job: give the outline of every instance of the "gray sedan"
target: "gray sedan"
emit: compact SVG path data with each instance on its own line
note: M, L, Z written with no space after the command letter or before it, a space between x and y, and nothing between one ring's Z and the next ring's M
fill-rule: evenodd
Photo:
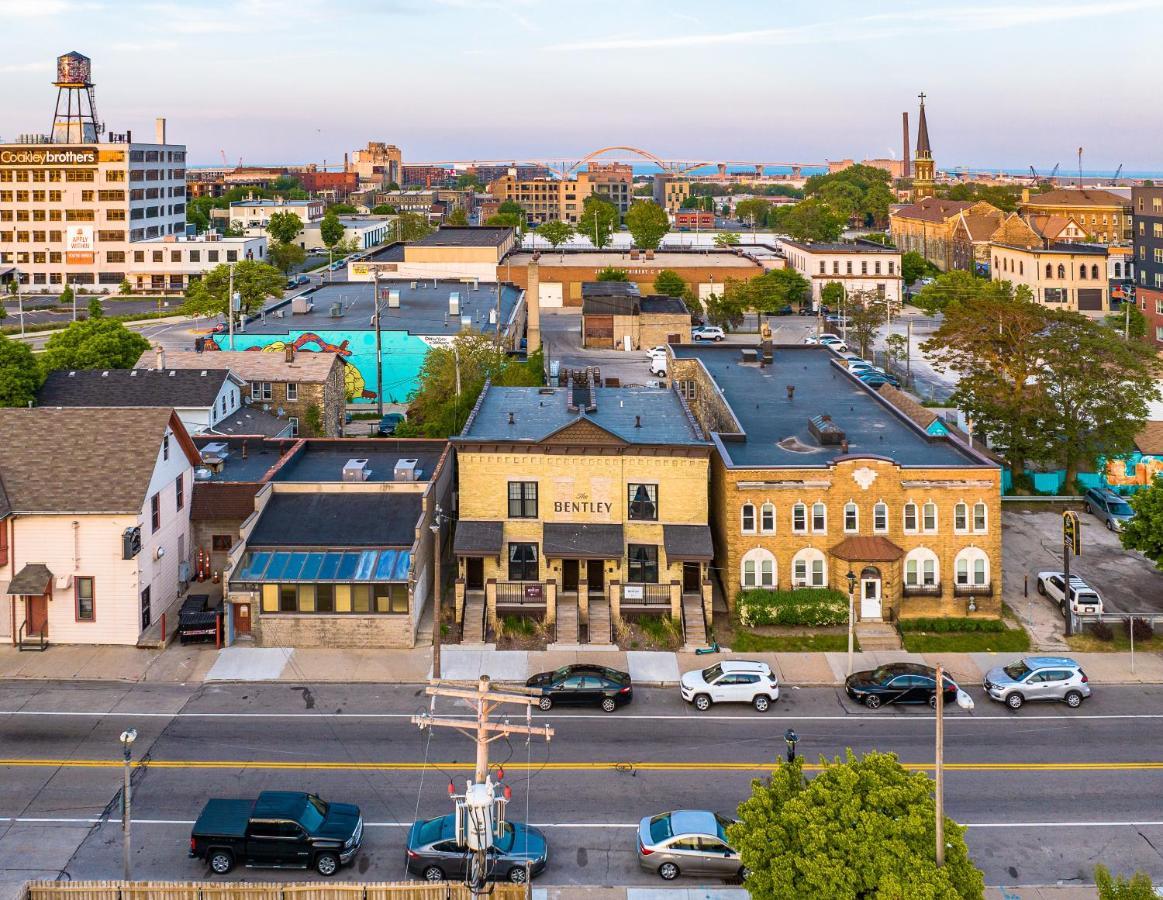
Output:
M638 830L638 855L641 867L649 871L654 871L665 880L673 880L681 874L712 876L725 879L743 878L744 872L739 855L727 842L725 830L734 820L719 814L702 810L678 810L642 819Z

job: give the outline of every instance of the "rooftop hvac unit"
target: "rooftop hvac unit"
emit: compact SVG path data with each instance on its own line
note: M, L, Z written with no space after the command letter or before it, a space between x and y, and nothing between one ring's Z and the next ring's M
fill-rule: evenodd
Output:
M402 459L396 461L394 469L394 480L399 481L417 481L420 474L419 463L419 459Z
M452 315L457 315L460 311L460 296L459 292L451 292L449 295L449 313Z
M411 281L410 283L410 287L413 291L417 289L417 282L415 281Z
M206 481L211 479L213 475L212 469L202 466L201 466L194 469L194 477L195 481Z
M342 480L345 482L362 482L367 481L372 471L368 468L369 460L365 458L354 458L348 460L344 465L342 472Z
M343 310L342 303L337 302L331 305L329 309L329 317L334 318L341 318L343 315Z
M388 290L388 308L400 308L400 291L395 289Z
M217 457L226 456L228 452L228 444L225 442L213 442L203 445L200 452L202 457Z

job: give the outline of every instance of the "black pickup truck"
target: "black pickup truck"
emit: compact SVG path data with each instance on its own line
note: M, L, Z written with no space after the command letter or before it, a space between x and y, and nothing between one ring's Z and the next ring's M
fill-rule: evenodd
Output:
M260 794L257 800L229 799L212 799L207 802L191 832L189 856L207 860L213 872L224 875L238 862L254 867L287 868L314 868L323 876L330 876L352 859L361 847L364 823L359 809L356 805L325 802L316 795L298 792L267 791Z

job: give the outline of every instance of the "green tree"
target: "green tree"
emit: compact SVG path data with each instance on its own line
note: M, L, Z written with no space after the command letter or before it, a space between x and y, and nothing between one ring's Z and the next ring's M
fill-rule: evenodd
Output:
M609 266L601 269L596 273L596 280L600 282L629 282L628 270Z
M270 264L278 269L286 275L290 273L295 267L304 263L306 259L306 251L297 244L277 242L270 245L267 257Z
M40 362L46 372L62 369L128 369L133 367L144 352L149 349L149 342L140 333L127 329L123 323L115 319L95 318L70 323L64 330L53 334L46 343Z
M855 165L837 172L813 176L805 182L804 193L810 199L816 199L828 206L845 223L852 218L856 218L866 225L884 227L887 223L889 207L895 200L890 184L890 175L883 170L871 166Z
M128 279L123 278L119 286L119 294L126 296L132 294L132 286Z
M475 173L463 173L455 178L455 185L457 189L464 190L484 190L486 186Z
M519 203L512 200L505 200L498 205L498 212L502 214L514 214L519 216L524 220L526 216L526 209Z
M394 215L397 211L395 206L388 204L380 204L372 208L371 212L375 215Z
M739 201L735 206L735 214L738 219L760 229L767 224L769 214L772 209L772 203L764 199L754 198Z
M285 283L284 276L273 266L257 260L245 260L234 264L234 291L239 294L243 313L252 314L260 310L268 298L281 296ZM228 307L228 297L230 278L230 265L222 264L209 271L198 281L191 283L186 290L184 302L180 309L182 314L194 316L226 316Z
M634 242L640 248L653 250L658 248L664 235L670 230L669 217L664 209L652 201L636 201L630 207L626 215L625 220Z
M63 306L71 306L74 300L75 296L73 288L68 284L66 283L59 297L58 305Z
M953 303L972 303L978 298L989 295L1003 298L1014 294L1009 282L997 282L979 278L971 273L961 270L955 270L950 272L937 275L933 282L921 289L913 299L913 304L932 314L940 312ZM902 270L905 263L902 257Z
M717 294L709 294L705 299L707 321L728 331L738 328L742 324L747 307L746 303L744 283L728 278L722 292Z
M844 309L844 314L848 319L846 330L850 341L854 340L858 347L860 356L867 357L879 330L885 323L888 313L887 300L870 291L849 293Z
M779 227L795 240L802 241L829 242L839 240L846 221L826 203L819 199L809 197L793 206L779 209L777 218Z
M731 247L739 244L739 237L733 232L720 232L715 235L714 242L715 246L720 247Z
M396 227L397 239L403 241L415 241L431 233L436 230L425 215L413 212L402 212L397 216Z
M575 235L575 229L571 224L560 221L550 221L540 225L535 229L535 233L547 241L555 250L568 241ZM564 256L564 251L562 251L562 259Z
M1124 524L1119 536L1123 546L1128 549L1138 550L1154 562L1157 568L1163 569L1163 478L1155 477L1148 487L1135 493L1129 497L1129 502L1135 513L1134 517Z
M303 231L303 224L298 215L293 212L285 211L272 214L267 224L267 233L276 243L291 243Z
M1146 338L1147 330L1147 319L1135 303L1131 302L1124 302L1122 309L1106 316L1104 320L1107 326L1114 330L1121 336L1126 335L1130 340L1141 341Z
M689 291L689 287L678 273L670 269L663 269L658 274L653 283L656 294L673 297L681 297Z
M901 255L901 274L905 285L911 285L926 274L931 264L920 254L914 251L908 251Z
M469 225L468 217L464 208L458 206L451 211L446 218L445 223L448 225L462 227Z
M318 437L323 436L324 429L322 413L319 404L312 403L305 409L301 425L302 436L307 437Z
M34 400L43 380L42 372L30 347L25 342L10 339L0 334L0 407L24 407Z
M596 196L592 195L584 199L583 210L579 218L577 228L578 233L590 239L597 248L604 248L610 241L610 237L619 220L618 209L612 204Z
M748 871L745 885L753 900L782 900L793 897L826 900L896 900L901 897L922 900L980 900L984 894L983 875L973 866L964 839L964 829L945 816L945 864L938 868L935 859L936 812L930 780L924 773L905 771L894 754L871 752L859 760L849 750L845 759L833 759L810 781L804 777L801 759L776 767L767 780L753 780L751 796L738 807L738 822L727 827L727 836Z
M327 212L320 223L320 237L324 245L330 251L334 252L334 248L342 241L346 230L333 209Z
M1155 891L1150 876L1138 870L1128 879L1120 875L1116 879L1104 865L1097 865L1094 873L1099 900L1155 900L1159 896Z
M297 199L291 195L301 193L306 194L303 188L302 182L290 175L283 175L278 177L268 185L268 191L275 195L286 197L289 199Z
M810 300L811 284L791 268L771 270L747 282L747 299L749 307L759 313L771 315L777 314L785 307L790 306L795 308Z
M336 216L343 215L357 215L359 211L357 207L349 203L343 202L332 203L327 209L326 215L332 215Z
M846 292L842 283L838 282L829 282L821 288L820 297L820 302L834 312L839 311L844 305L846 298Z
M87 310L89 319L97 319L104 316L104 312L101 301L99 297L94 297L89 300Z
M508 212L506 213L498 213L488 218L484 224L488 227L504 227L517 229L519 232L525 228L527 223L524 214L520 214Z
M904 334L893 332L886 337L885 342L886 348L889 356L899 364L904 363L909 355L908 337Z

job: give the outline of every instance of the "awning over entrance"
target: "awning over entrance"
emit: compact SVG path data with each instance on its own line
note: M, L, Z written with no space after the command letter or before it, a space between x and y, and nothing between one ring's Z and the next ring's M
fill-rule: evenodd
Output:
M620 559L624 552L623 525L615 524L546 523L543 527L543 553L546 558L589 559Z
M16 575L9 584L8 591L9 595L38 596L44 595L48 590L53 578L51 571L43 564L26 564Z
M665 552L668 560L699 561L710 561L713 557L713 543L709 525L663 525Z
M488 555L500 555L503 542L503 523L499 521L462 521L457 524L454 541L454 553L459 556Z
M904 551L886 538L878 536L853 536L845 539L832 548L830 552L833 556L847 561L858 562L875 562L882 561L889 562L898 560L904 555Z

